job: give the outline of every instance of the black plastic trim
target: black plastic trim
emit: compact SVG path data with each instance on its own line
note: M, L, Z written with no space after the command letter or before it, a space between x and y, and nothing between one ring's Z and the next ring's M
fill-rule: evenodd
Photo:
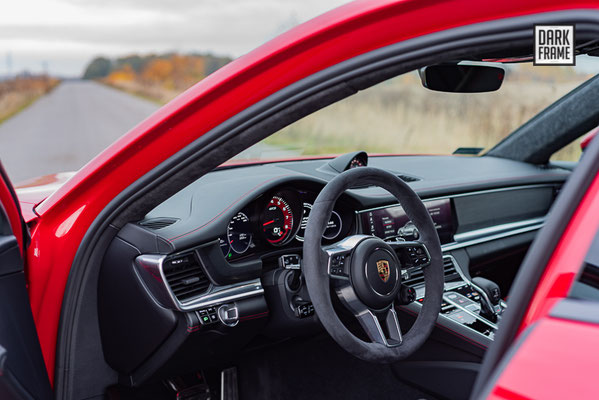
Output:
M229 264L223 256L218 239L217 240L201 245L195 249L201 264L209 278L215 285L226 285L256 279L260 277L262 270L262 261L259 259L239 262L234 264Z
M549 316L556 318L570 320L595 324L599 324L599 302L574 299L563 299L557 303L551 311Z

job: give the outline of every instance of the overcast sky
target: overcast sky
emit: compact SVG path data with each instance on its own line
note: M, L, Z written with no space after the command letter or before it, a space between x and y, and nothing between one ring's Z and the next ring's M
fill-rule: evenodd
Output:
M208 52L236 57L249 51L285 30L342 4L348 0L18 0L4 2L0 16L0 76L27 70L31 72L41 72L46 68L51 74L65 76L79 76L89 60L98 55L117 56L133 53L168 52Z

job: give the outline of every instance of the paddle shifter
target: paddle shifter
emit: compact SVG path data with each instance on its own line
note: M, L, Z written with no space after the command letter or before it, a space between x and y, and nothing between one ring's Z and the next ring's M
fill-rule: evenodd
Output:
M494 322L497 320L497 316L501 314L502 310L500 303L501 295L499 286L494 282L481 277L474 277L472 280L473 286L480 295L481 310L480 314L484 317Z

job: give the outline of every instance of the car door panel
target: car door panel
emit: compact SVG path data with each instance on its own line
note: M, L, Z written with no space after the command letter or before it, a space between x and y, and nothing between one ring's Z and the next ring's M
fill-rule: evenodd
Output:
M22 240L18 240L12 230L17 229L17 235L23 239L25 230L12 188L0 163L0 193L4 194L0 198L0 398L9 400L16 399L47 399L52 398L52 391L44 363L30 305L22 256ZM8 216L12 210L12 219Z

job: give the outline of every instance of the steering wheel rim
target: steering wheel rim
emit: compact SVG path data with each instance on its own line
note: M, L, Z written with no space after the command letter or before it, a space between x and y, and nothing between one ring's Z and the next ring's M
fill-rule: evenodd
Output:
M430 335L440 311L444 284L442 253L439 238L430 215L418 195L401 179L387 171L370 167L361 167L346 171L332 179L322 190L313 204L307 225L303 247L304 260L302 268L309 295L321 323L334 340L349 353L365 361L384 363L396 362L409 356L421 346ZM419 230L420 238L418 242L385 242L373 236L354 235L326 248L321 248L321 239L338 197L349 188L363 185L376 185L388 191L399 201L408 217ZM410 330L402 336L395 308L395 299L401 283L401 262L389 254L389 249L397 255L397 251L416 245L421 246L429 259L424 268L425 295L420 312ZM360 339L347 329L334 310L331 298L331 285L344 305L355 315L372 342L367 342ZM378 316L385 312L384 320L387 325L387 333L382 330ZM344 260L341 267L337 267L339 260ZM383 280L382 284L375 279ZM338 258L340 254L345 258Z

